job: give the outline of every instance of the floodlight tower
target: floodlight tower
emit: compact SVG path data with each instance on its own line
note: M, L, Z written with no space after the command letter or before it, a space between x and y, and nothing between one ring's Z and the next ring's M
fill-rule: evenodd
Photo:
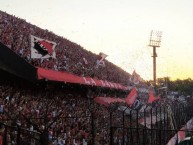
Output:
M157 58L156 49L158 47L160 47L161 42L162 32L160 31L153 31L152 29L150 36L149 46L152 47L153 47L153 56L152 54L153 60L153 74L154 88L156 94L156 56Z

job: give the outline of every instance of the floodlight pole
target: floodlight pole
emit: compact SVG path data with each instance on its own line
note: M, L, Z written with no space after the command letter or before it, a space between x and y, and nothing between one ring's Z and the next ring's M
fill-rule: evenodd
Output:
M153 46L153 57L152 55L153 59L153 76L154 88L156 94L156 56L157 58L156 50L156 46Z
M153 59L153 79L154 85L153 83L154 87L154 91L156 95L156 59L157 55L156 50L157 47L160 47L162 32L158 31L151 31L149 46L153 47L153 57L152 55Z

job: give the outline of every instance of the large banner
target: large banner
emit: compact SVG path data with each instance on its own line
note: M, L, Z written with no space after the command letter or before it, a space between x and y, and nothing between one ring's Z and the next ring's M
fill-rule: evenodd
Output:
M35 36L31 35L31 58L48 58L53 57L51 58L56 58L55 47L56 47L56 43L51 41L46 40Z
M127 90L127 87L124 86L120 84L106 81L107 80L100 80L88 77L82 77L72 74L71 74L67 72L61 72L47 69L41 68L37 68L37 71L38 79L45 79L55 81L65 82L88 85L92 86L96 86L108 88L111 88L123 90Z
M120 102L118 103L124 102L122 103L126 102L124 100L120 98L106 97L96 97L94 100L100 104L106 106L107 107L112 103L113 103Z

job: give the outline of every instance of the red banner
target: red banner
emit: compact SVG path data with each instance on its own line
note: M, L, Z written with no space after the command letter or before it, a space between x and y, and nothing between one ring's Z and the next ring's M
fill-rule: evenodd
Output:
M127 87L124 86L120 84L106 81L107 80L101 80L95 79L88 77L82 77L72 74L71 74L67 72L61 72L53 70L52 70L41 68L38 67L37 70L38 79L45 79L53 81L58 81L62 82L75 83L87 85L103 87L117 89L123 90L127 90Z
M106 97L97 97L93 99L98 103L107 107L111 104L110 103Z
M103 105L107 107L112 103L119 102L125 102L123 99L119 98L105 97L96 97L94 100L98 103Z

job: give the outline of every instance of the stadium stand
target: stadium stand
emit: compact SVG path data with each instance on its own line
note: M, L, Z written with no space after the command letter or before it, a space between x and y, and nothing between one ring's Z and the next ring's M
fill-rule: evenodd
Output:
M96 63L98 55L86 50L79 45L53 33L47 30L42 29L32 24L28 23L23 19L18 18L5 12L0 11L0 76L0 130L0 142L3 137L3 144L38 145L65 145L106 145L110 144L110 126L120 126L123 121L122 115L118 109L116 103L107 108L102 106L94 101L94 98L101 96L109 96L117 98L125 98L128 94L133 84L129 80L131 75L105 59L105 67L100 67L93 69ZM56 58L51 57L44 59L31 58L31 35L51 41L57 44L55 48ZM72 80L65 80L59 81L45 75L53 72L56 78L58 73L64 74L64 73L79 79L85 78L91 81L93 80L96 82L102 80L108 84L107 86L112 86L109 82L114 83L113 87L108 87L90 84L73 83ZM143 105L147 101L148 95L147 89L150 89L145 83L141 82L137 85L139 91L138 98ZM120 144L122 141L123 132L117 128L114 133L114 144ZM46 71L39 80L38 74L40 75L38 70ZM125 120L125 127L130 125L129 120ZM118 84L124 87L114 87ZM109 115L112 110L113 112L112 116ZM121 103L118 105L125 105L125 103ZM109 120L110 116L114 118Z
M0 10L0 144L7 145L104 145L123 145L127 144L132 145L146 145L155 144L159 145L166 144L171 145L180 144L184 139L191 138L193 134L193 117L192 97L189 97L187 101L182 102L178 100L174 100L164 97L157 101L148 104L148 99L149 87L142 81L136 81L134 77L112 63L105 60L105 66L94 67L99 56L91 52L86 50L79 45L53 33L47 30L42 29L21 19ZM130 97L131 91L134 85L137 89L137 99L133 104L129 105L124 102L125 98ZM43 59L33 58L31 48L33 43L35 49L44 54L53 54L53 57L48 57ZM97 98L106 101L104 106L96 101ZM50 49L56 43L55 50L55 57ZM117 102L108 102L113 100L120 100ZM136 72L135 76L140 76ZM49 40L49 43L43 40ZM46 52L44 47L47 47Z
M7 13L0 11L0 41L18 54L27 61L31 63L32 65L40 67L52 69L61 71L65 71L81 76L93 76L99 79L106 80L117 83L120 83L124 85L128 85L128 79L131 75L126 72L112 63L105 60L106 67L99 67L97 71L93 71L93 66L95 66L97 59L97 55L91 52L86 50L79 45L53 33L47 30L42 29L36 26L26 22L24 19L21 19ZM32 59L30 50L31 44L30 36L32 35L51 41L55 42L57 44L55 48L56 55L56 59L51 58L45 59ZM86 61L88 63L85 63L85 59Z

